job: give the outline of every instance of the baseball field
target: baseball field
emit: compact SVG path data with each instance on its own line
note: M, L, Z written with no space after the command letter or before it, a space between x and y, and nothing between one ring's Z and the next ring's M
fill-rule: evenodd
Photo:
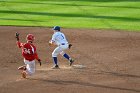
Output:
M131 93L140 93L140 31L140 0L0 0L0 93L67 93ZM21 78L21 75L17 68L23 64L23 58L21 54L21 49L17 48L16 43L15 35L16 31L20 33L20 42L26 42L26 35L30 33L34 34L35 38L35 42L34 43L37 47L37 51L42 61L42 65L41 68L36 61L36 73L32 76L30 76L26 79ZM69 42L73 44L72 49L65 51L72 56L71 57L75 59L74 65L70 67L68 63L65 59L60 56L58 58L60 69L50 69L53 65L51 54L55 47L51 47L47 44L51 38L53 33L51 28L56 25L59 25L66 36Z

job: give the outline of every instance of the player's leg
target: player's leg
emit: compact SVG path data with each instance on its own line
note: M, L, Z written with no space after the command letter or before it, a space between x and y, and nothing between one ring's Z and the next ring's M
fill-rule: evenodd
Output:
M35 61L33 61L35 60L31 61L28 63L26 68L28 69L26 71L28 75L31 75L35 73Z
M19 67L18 66L18 70L26 70L26 65L24 65Z
M64 52L64 50L68 49L68 44L66 45L59 46L61 47L63 51L61 51L60 54L69 61L70 65L71 66L74 61L68 54Z
M64 58L66 58L68 61L70 58L70 56L63 51L60 53Z
M60 53L60 54L69 61L69 62L70 67L73 63L74 61L75 60L71 58L68 54L63 51Z
M57 47L57 49L56 47L52 54L53 61L55 65L51 68L59 68L58 63L57 57L58 55L62 50L62 48L61 47Z
M24 63L26 64L26 70L23 70L22 75L23 78L26 78L27 75L33 75L31 74L35 73L35 61L34 60L29 62L29 61L24 59Z
M63 49L62 50L60 53L62 56L68 60L70 59L70 56L63 51L67 49L68 49L68 43L67 45L63 45L59 46Z
M21 66L17 69L19 70L23 71L21 72L22 78L26 78L26 65L22 65L24 66Z
M18 70L22 71L21 72L22 77L25 78L26 78L26 72L27 68L26 67L26 63L25 65L18 67ZM25 63L25 60L24 61Z

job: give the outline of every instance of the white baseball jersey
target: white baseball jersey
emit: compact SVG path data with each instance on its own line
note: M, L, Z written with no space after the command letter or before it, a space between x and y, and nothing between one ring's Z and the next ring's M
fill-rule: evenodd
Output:
M51 41L56 43L56 45L57 45L60 46L58 45L68 44L68 42L65 36L62 32L55 32L52 36L52 40Z

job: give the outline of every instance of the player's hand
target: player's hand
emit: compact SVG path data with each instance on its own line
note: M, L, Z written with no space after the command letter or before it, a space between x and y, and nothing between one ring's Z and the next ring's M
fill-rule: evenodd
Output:
M15 36L17 40L18 42L19 40L19 33L17 32L16 31Z
M41 67L42 64L40 59L38 59L39 64Z

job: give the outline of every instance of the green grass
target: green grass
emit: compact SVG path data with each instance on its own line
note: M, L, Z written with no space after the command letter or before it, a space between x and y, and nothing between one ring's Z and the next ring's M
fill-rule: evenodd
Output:
M57 25L67 28L76 28L105 29L116 29L123 30L136 31L140 31L140 0L0 0L0 25L6 25L27 26L42 26L51 27Z

